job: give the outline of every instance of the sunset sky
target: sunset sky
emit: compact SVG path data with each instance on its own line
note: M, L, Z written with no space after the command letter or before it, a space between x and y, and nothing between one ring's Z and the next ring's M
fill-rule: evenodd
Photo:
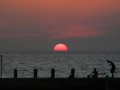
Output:
M120 0L0 0L0 52L13 51L17 52L22 51L40 51L38 52L46 51L44 52L52 51L54 46L59 43L63 43L67 45L69 47L69 51L71 52L75 51L80 52L119 52L120 50Z

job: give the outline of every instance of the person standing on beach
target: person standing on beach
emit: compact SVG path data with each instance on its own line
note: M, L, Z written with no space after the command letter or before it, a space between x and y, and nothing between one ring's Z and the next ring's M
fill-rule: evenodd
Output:
M106 61L111 64L109 65L112 66L111 69L111 71L110 71L112 75L112 77L114 77L115 69L116 67L114 63L108 60Z

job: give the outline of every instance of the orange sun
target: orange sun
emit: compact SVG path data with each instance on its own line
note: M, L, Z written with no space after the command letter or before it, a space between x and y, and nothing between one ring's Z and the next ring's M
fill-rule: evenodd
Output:
M58 44L54 46L54 51L68 51L68 47L64 44Z

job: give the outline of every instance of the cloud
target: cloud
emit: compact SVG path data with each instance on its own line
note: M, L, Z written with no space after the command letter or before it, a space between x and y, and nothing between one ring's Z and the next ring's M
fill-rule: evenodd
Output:
M49 28L47 27L43 27L41 31L39 26L38 28L35 29L33 26L33 28L31 27L27 28L29 27L24 28L26 27L20 28L21 27L12 28L8 30L8 28L6 31L5 27L3 30L0 30L0 38L7 38L5 39L10 38L17 39L32 38L44 38L48 39L49 38L53 39L72 38L78 37L79 38L84 38L95 37L99 37L104 35L108 32L105 30L98 30L95 28L87 27L83 26L85 27L81 26L73 25L72 26L56 27Z
M62 30L58 29L54 30L52 34L53 34L53 38L76 38L74 37L83 38L96 37L98 37L106 34L108 32L105 30L98 30L94 28L91 28L80 26L73 25L75 26L71 26L64 28L60 29Z

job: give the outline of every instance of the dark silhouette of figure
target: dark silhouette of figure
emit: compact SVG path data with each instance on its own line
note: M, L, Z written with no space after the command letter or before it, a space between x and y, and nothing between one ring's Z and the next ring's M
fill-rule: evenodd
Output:
M114 77L115 69L116 67L114 63L108 60L106 61L111 64L109 65L112 66L111 69L111 71L110 71L112 75L112 77Z
M98 74L99 75L97 70L96 69L95 67L94 70L91 74L90 72L90 75L93 74L92 77L93 78L98 78Z

